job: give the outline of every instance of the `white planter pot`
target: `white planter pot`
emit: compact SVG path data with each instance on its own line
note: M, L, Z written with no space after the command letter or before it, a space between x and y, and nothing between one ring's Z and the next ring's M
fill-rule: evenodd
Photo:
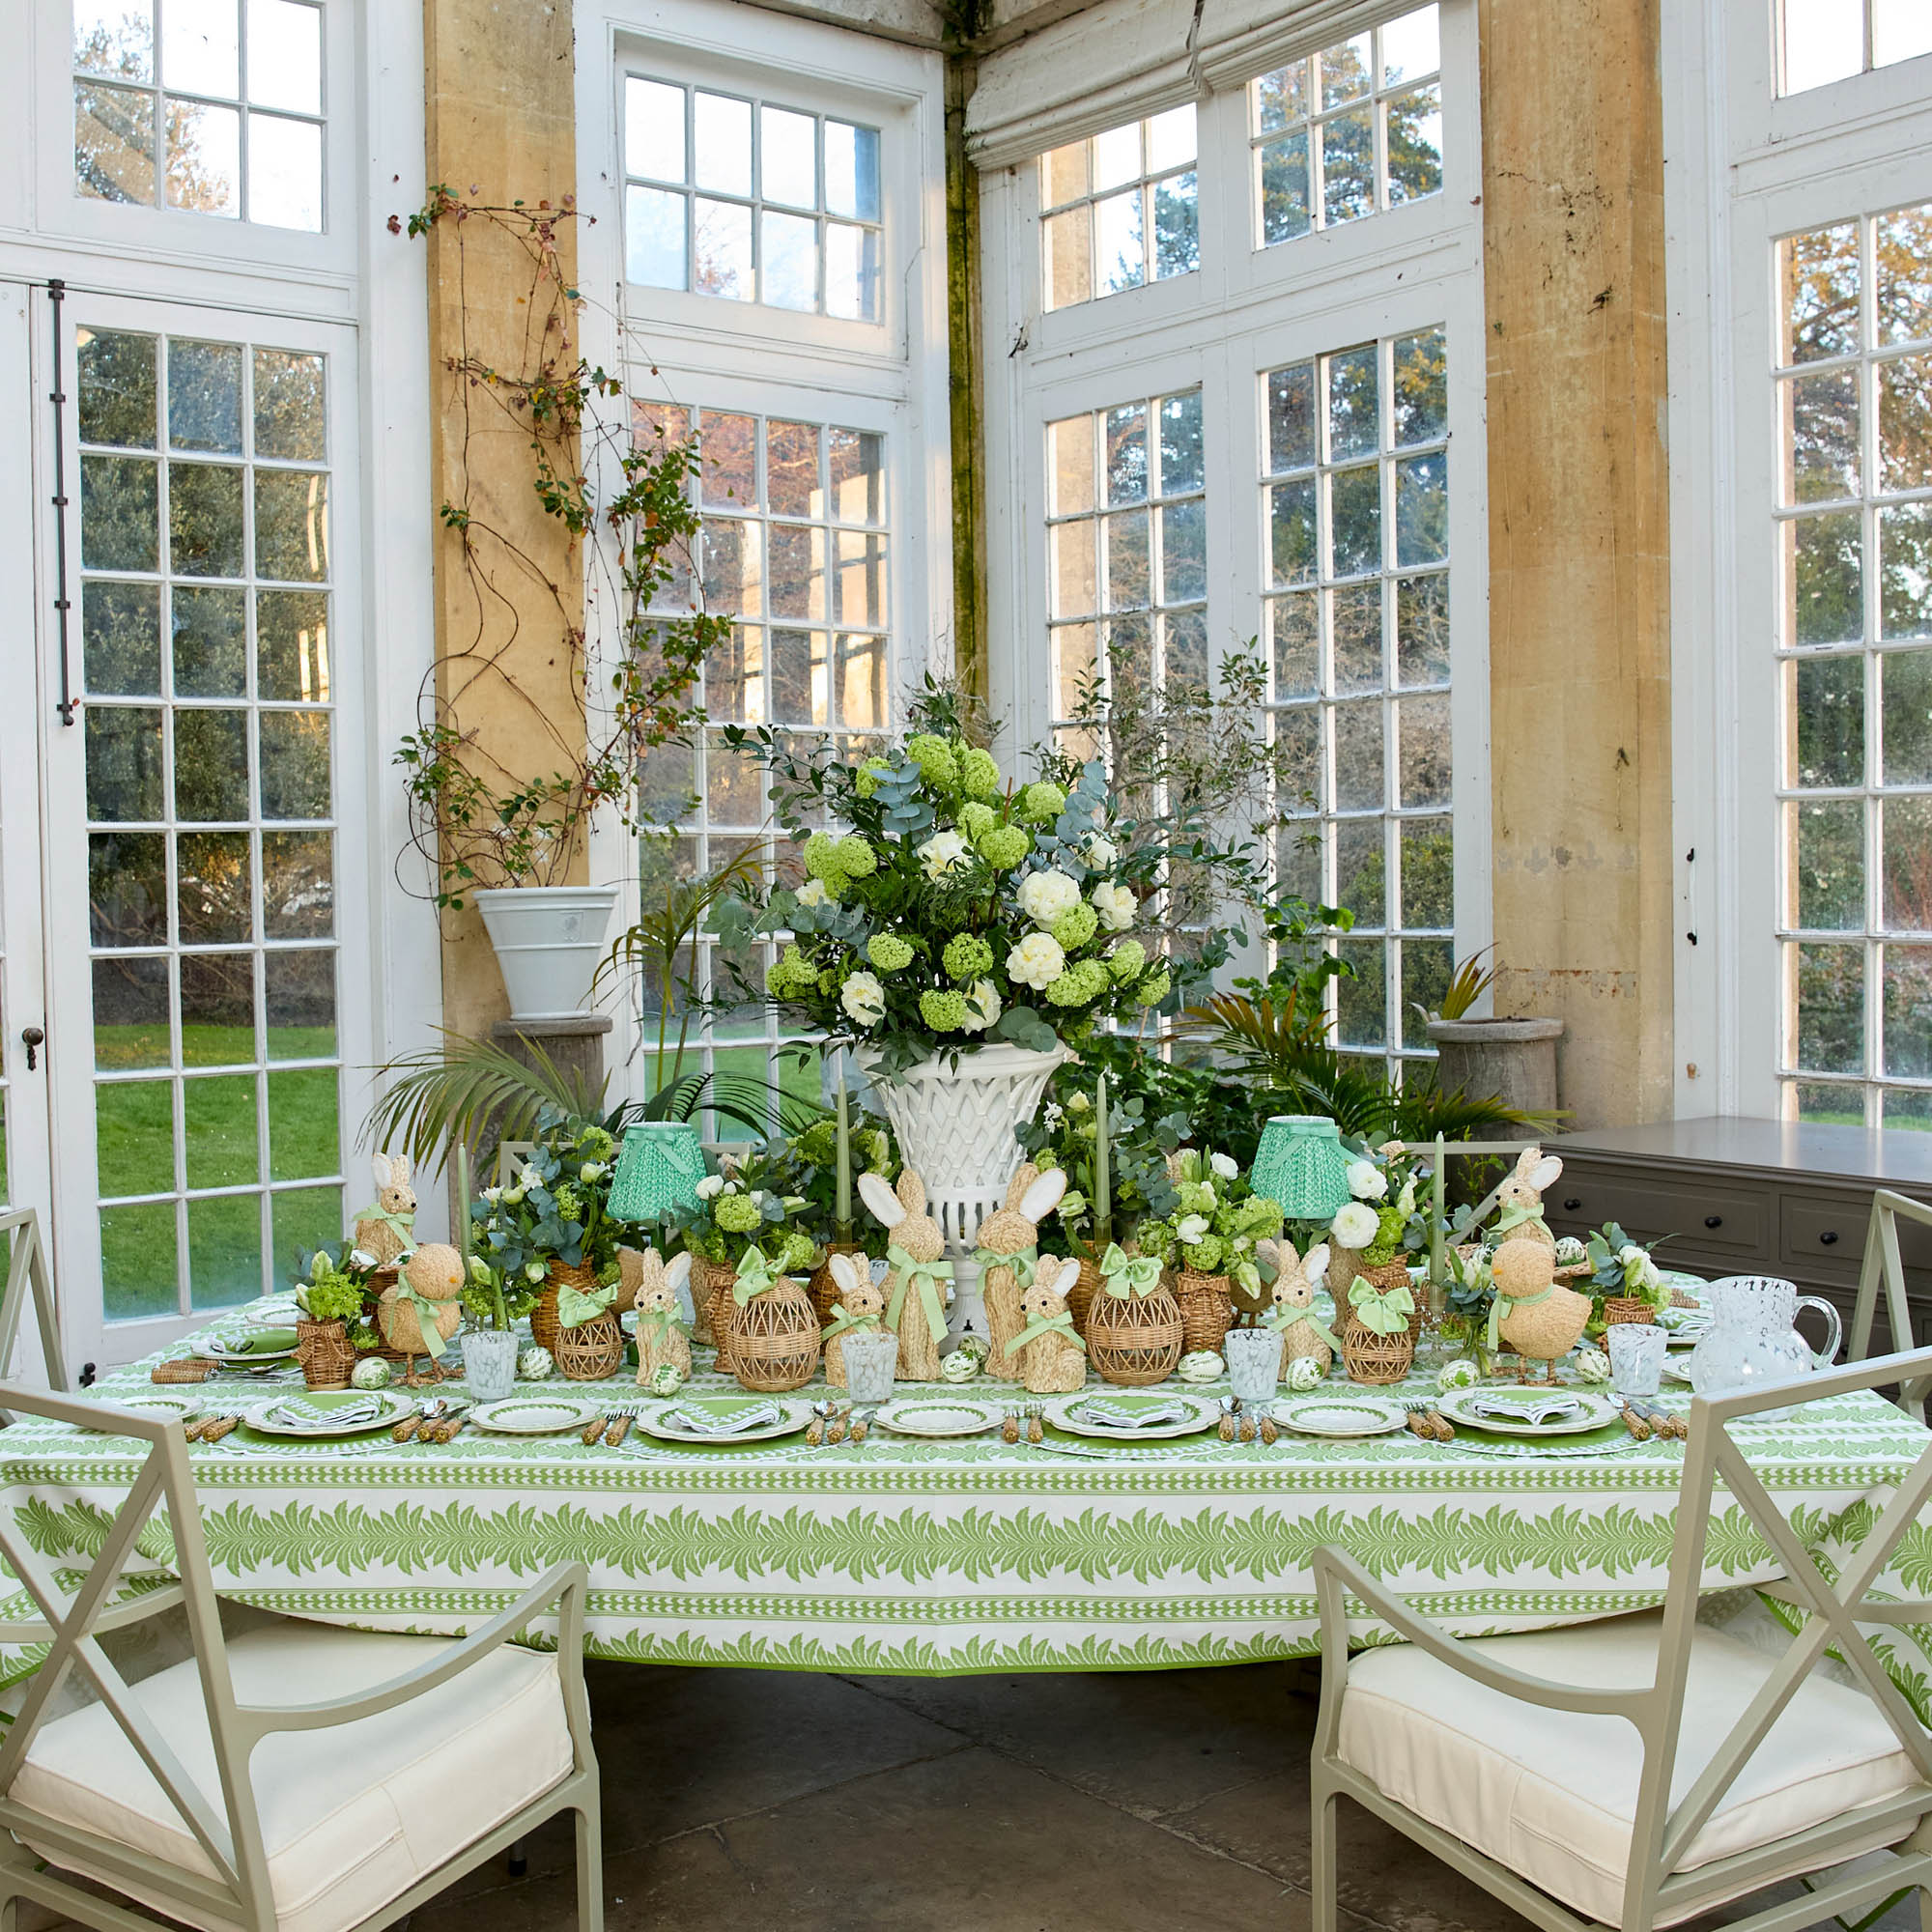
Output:
M512 1020L554 1020L577 1016L589 1011L592 980L605 952L605 935L618 895L615 888L554 887L478 889L472 895L488 929L509 997Z

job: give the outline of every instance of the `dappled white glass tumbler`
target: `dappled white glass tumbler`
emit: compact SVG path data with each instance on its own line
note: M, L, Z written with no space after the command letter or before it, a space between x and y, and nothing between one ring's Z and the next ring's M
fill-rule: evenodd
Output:
M1278 1387L1282 1350L1282 1336L1275 1328L1231 1329L1223 1339L1223 1350L1228 1365L1232 1393L1243 1404L1271 1402Z
M1659 1394L1667 1339L1666 1330L1652 1324L1621 1322L1611 1324L1606 1333L1614 1387L1619 1393L1639 1398Z
M893 1398L899 1339L890 1330L872 1334L847 1333L841 1345L849 1396L855 1405L884 1404Z

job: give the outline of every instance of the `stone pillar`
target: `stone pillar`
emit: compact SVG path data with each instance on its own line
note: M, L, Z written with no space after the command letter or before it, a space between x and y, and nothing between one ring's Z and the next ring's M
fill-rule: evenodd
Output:
M1583 7L1543 0L1480 0L1488 373L1493 913L1501 965L1495 1010L1563 1018L1559 1094L1577 1127L1667 1118L1672 1098L1672 833L1662 116L1657 0L1595 0Z
M583 626L582 558L579 545L537 500L528 429L450 364L466 359L527 375L532 263L514 236L475 219L440 222L428 236L437 546L437 643L440 697L457 703L460 723L485 754L521 779L554 772L582 750L582 714L571 641ZM504 7L492 0L424 0L427 105L427 179L461 198L489 204L560 207L576 188L574 62L571 9L553 0ZM469 909L441 919L444 1025L465 1036L483 1037L509 1007L480 916ZM472 514L469 535L444 525L440 507L467 496ZM556 231L565 274L575 279L575 225L565 220ZM582 882L582 853L571 875L556 884Z

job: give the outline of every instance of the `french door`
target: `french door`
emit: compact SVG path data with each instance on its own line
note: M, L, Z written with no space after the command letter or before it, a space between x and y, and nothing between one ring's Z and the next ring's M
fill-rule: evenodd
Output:
M15 875L36 871L43 1041L28 1075L18 1025L7 1014L10 1123L41 1107L65 1345L72 1361L124 1362L287 1277L296 1249L339 1239L344 1224L345 1069L370 1059L366 871L345 805L365 795L356 663L355 334L345 327L176 304L37 289L26 300L32 436L36 598L35 680L0 716L10 972L16 948ZM32 790L11 775L32 765Z

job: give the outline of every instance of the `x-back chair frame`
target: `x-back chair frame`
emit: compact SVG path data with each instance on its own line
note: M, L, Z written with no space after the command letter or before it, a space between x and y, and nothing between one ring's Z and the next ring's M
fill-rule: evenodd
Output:
M1589 1689L1533 1676L1472 1652L1433 1621L1414 1612L1336 1545L1319 1548L1312 1559L1321 1618L1322 1691L1313 1760L1313 1932L1337 1932L1336 1803L1349 1795L1549 1932L1579 1932L1590 1924L1519 1875L1392 1799L1337 1756L1343 1702L1347 1693L1349 1600L1463 1675L1496 1691L1544 1708L1622 1718L1640 1734L1643 1757L1621 1920L1625 1932L1649 1932L1661 1911L1676 1915L1746 1893L1816 1854L1814 1870L1845 1860L1894 1824L1903 1853L1898 1861L1826 1883L1798 1899L1735 1920L1728 1932L1794 1932L1918 1886L1932 1932L1932 1740L1856 1627L1861 1623L1895 1626L1932 1621L1932 1601L1868 1597L1895 1547L1932 1500L1932 1446L1918 1457L1834 1586L1781 1514L1728 1431L1733 1422L1804 1401L1921 1378L1932 1373L1932 1349L1876 1358L1789 1383L1693 1401L1654 1683L1639 1689ZM1674 1868L1828 1645L1859 1675L1918 1772L1918 1785L1773 1844L1678 1873ZM1796 1636L1695 1783L1673 1807L1670 1796L1715 1481L1719 1476L1785 1568L1782 1581L1759 1586L1804 1616Z
M49 1386L65 1393L70 1387L59 1332L57 1306L48 1270L46 1252L37 1212L30 1208L0 1212L0 1236L10 1236L11 1251L4 1293L0 1293L0 1378L11 1376L20 1325L28 1298L33 1301Z
M13 1511L0 1506L0 1551L34 1601L41 1617L0 1625L0 1643L51 1645L0 1748L0 1829L44 1847L57 1866L65 1850L85 1868L160 1901L157 1910L185 1907L262 1932L273 1932L276 1917L248 1763L256 1745L273 1733L332 1727L396 1708L451 1681L555 1604L558 1608L558 1665L574 1764L565 1777L357 1925L356 1932L390 1924L560 1810L575 1811L580 1932L602 1932L599 1779L582 1667L586 1570L582 1563L558 1564L487 1626L412 1669L359 1694L291 1707L242 1704L236 1697L185 1438L177 1420L129 1412L116 1420L116 1432L148 1445L139 1470L79 1588L71 1595L20 1532ZM14 1797L14 1779L59 1689L77 1675L106 1707L214 1868L214 1879L30 1810ZM178 1607L185 1610L221 1787L218 1807L187 1772L101 1647L99 1638ZM15 1901L24 1896L107 1932L154 1932L157 1919L77 1889L13 1839L0 1837L0 1932L14 1932ZM125 1602L114 1602L140 1532L163 1504L175 1548L174 1580ZM99 1406L0 1381L0 1404L11 1410L99 1428Z
M1892 1350L1910 1350L1914 1337L1896 1225L1899 1216L1932 1228L1932 1206L1886 1188L1874 1194L1848 1348L1848 1360L1861 1361L1868 1354L1877 1305L1883 1293ZM1918 1377L1900 1385L1897 1398L1900 1407L1923 1423L1927 1398L1932 1395L1932 1377Z

